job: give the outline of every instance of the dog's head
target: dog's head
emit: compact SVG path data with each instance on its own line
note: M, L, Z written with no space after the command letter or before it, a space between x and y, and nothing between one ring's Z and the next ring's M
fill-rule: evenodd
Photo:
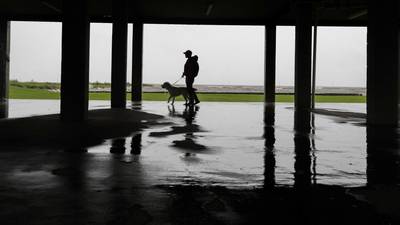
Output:
M164 82L161 86L163 88L167 88L171 86L172 85L168 82Z

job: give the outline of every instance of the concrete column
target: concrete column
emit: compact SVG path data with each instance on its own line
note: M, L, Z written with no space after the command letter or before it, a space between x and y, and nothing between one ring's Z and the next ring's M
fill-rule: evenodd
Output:
M61 75L61 119L65 121L81 121L87 119L88 107L88 95L89 73L89 45L90 35L89 31L90 25L87 13L87 0L69 0L63 2L62 40L62 52Z
M113 7L112 11L113 15L113 22L112 45L112 58L111 91L111 108L126 108L126 86L127 80L126 76L127 62L127 37L128 33L127 12L126 10L127 8L126 0L118 0L113 2Z
M389 0L384 2L376 0L369 0L368 14L367 53L367 121L368 125L388 126L397 127L399 118L399 110L398 106L399 102L399 25L398 21L399 17L399 2L396 0Z
M0 19L0 102L7 101L8 97L9 75L9 64L10 42L10 23L7 19L1 18Z
M143 23L139 21L133 23L133 52L132 61L133 59L132 66L132 100L133 102L142 101L142 78L143 44Z
M310 130L310 118L311 96L311 55L312 33L312 8L310 3L298 3L296 7L296 25L295 32L296 30L295 43L295 94L294 98L295 102L295 129L300 130ZM305 127L299 127L299 125L303 126Z
M276 26L269 25L265 27L265 70L264 87L265 103L275 103L275 87L276 65Z
M9 59L10 47L10 22L4 18L0 18L0 118L8 118L8 107L9 85L9 63L10 57Z
M394 127L378 126L367 126L367 171L367 185L370 186L385 184L388 185L395 185L399 183L400 177L400 172L398 164L400 160L399 151L399 144L398 142L399 138L398 129Z

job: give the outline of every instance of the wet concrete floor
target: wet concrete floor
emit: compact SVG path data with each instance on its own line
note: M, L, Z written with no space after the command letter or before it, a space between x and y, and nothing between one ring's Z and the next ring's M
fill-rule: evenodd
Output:
M271 123L271 111L258 103L203 103L198 107L186 108L179 102L173 107L163 102L145 102L139 107L135 105L134 110L160 116L153 123L143 118L141 129L135 129L128 135L106 139L94 145L80 146L78 151L71 151L60 146L26 145L5 145L0 153L0 218L3 224L258 224L262 223L285 224L394 224L399 221L397 216L399 195L399 160L396 131L380 131L366 127L364 119L358 115L363 113L363 105L354 104L344 105L326 104L318 107L324 109L314 114L314 129L309 132L293 131L294 112L291 104L277 104L272 112L273 118ZM57 112L58 102L15 101L10 103L10 117L16 117ZM43 104L38 111L23 112L18 110L36 104ZM91 109L108 108L106 102L91 102ZM345 112L345 114L325 112Z

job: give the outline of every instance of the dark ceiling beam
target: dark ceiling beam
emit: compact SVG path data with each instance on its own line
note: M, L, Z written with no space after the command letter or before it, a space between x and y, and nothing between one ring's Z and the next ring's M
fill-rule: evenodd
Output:
M292 5L290 1L289 2L282 4L282 6L278 9L275 12L268 20L271 23L275 23L276 25L281 18L281 17L289 13L292 9Z
M130 17L132 18L128 18L128 22L131 23L139 19L144 23L153 24L166 24L199 25L252 25L261 26L267 24L274 24L278 26L293 26L296 22L293 20L289 20L281 19L277 21L273 20L258 19L256 20L239 20L217 19L192 19L190 20L182 18L161 19L151 18L134 18ZM62 22L62 15L50 15L46 16L30 15L4 15L7 19L15 21L22 21L45 22ZM348 20L344 21L328 20L320 20L319 23L320 26L366 26L367 21L361 20ZM112 17L96 16L91 16L90 19L91 22L106 23L112 23Z
M366 27L367 25L367 21L363 21L351 20L344 21L326 20L320 20L322 19L318 20L318 26L325 26L330 27L328 26L335 27ZM293 26L294 21L286 20L282 21L281 21L276 25L281 26Z

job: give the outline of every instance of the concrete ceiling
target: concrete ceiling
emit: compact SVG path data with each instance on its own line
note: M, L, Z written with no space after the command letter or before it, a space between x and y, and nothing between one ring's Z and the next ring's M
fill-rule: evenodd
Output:
M188 0L128 0L128 16L131 22L140 17L145 23L166 23L189 24L257 24L274 23L284 25L289 25L294 24L294 12L295 0ZM319 20L321 25L365 25L367 16L366 5L367 0L308 0L314 3L314 7L318 15ZM60 21L62 13L62 0L0 0L0 14L8 17L12 20L27 20ZM90 17L93 22L111 22L112 0L89 0L89 13Z

